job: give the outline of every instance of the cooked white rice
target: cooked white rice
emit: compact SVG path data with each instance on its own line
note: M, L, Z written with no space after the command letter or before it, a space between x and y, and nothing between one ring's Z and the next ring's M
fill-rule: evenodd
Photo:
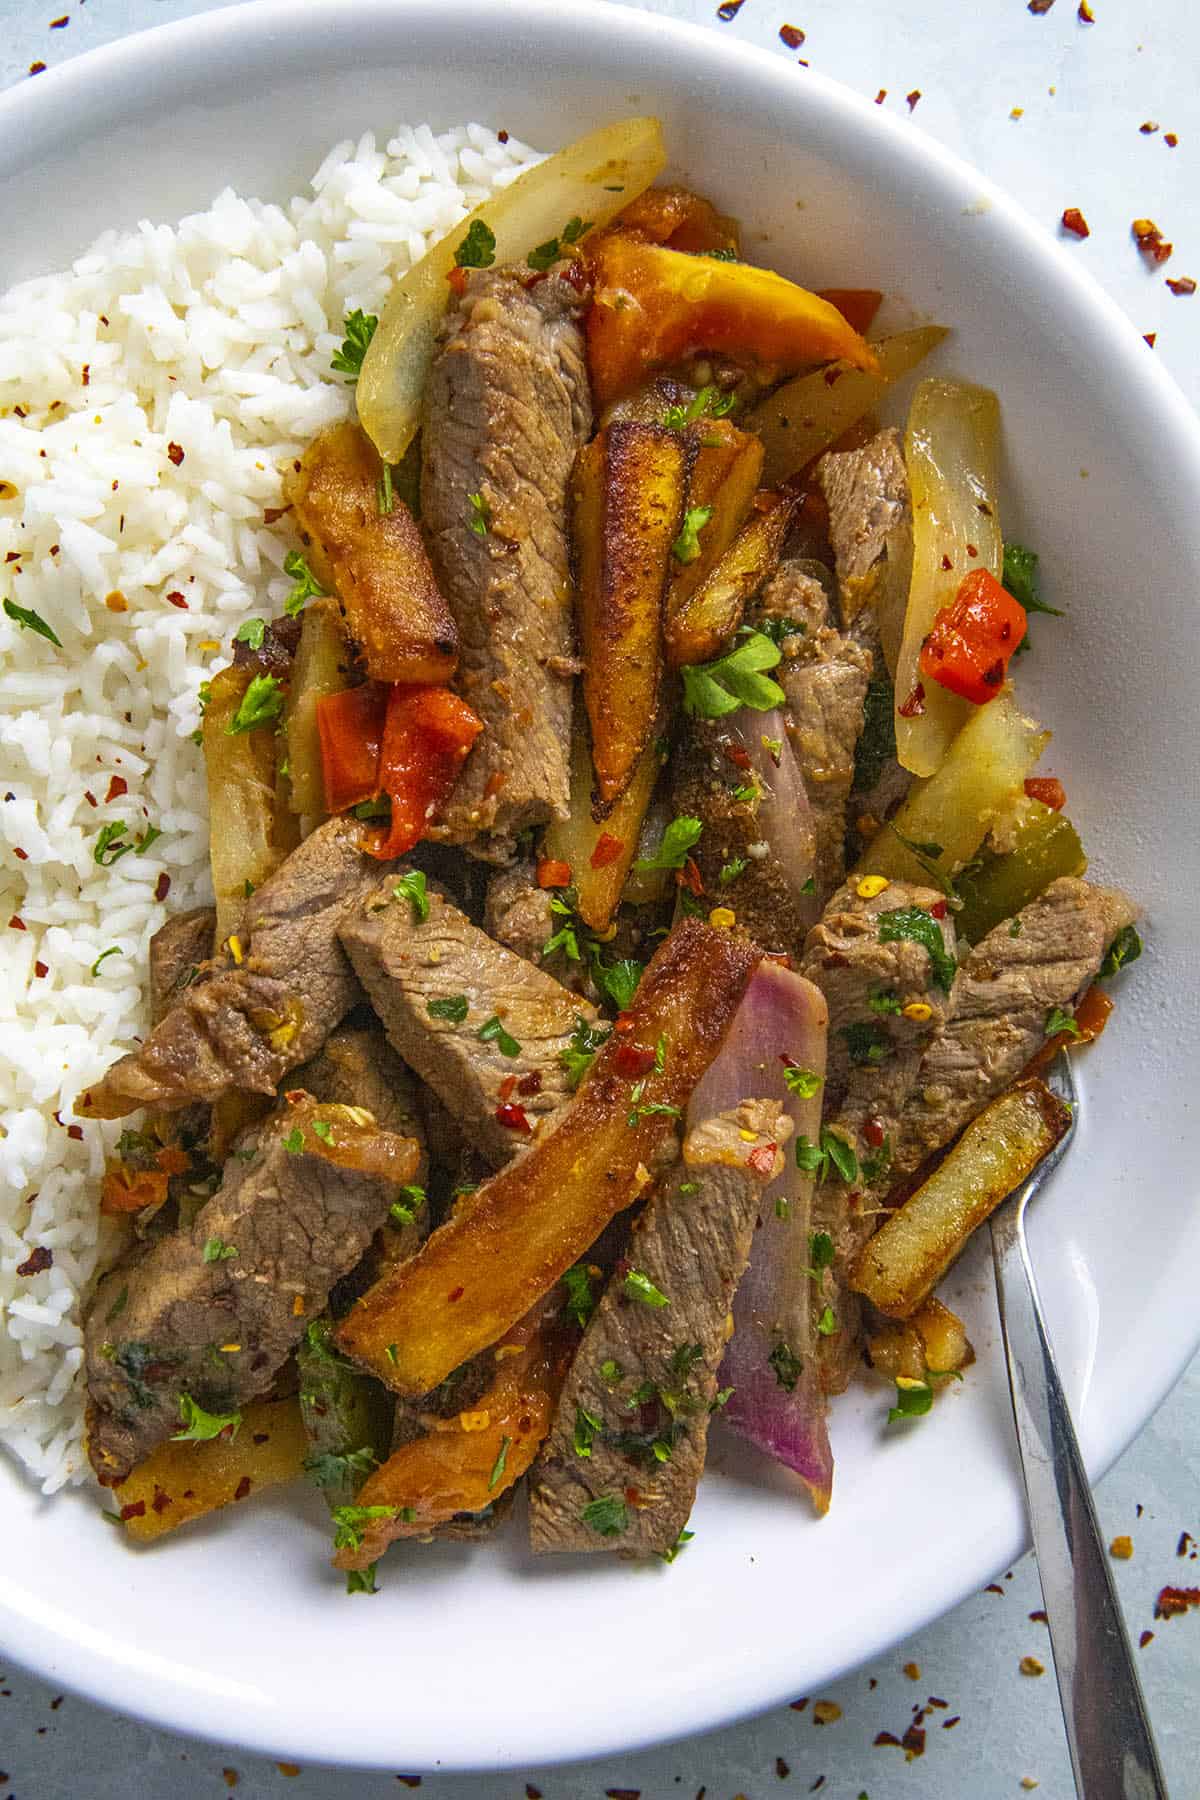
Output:
M291 585L281 566L294 543L285 519L268 528L263 511L281 503L281 468L351 404L349 387L329 369L347 311L381 312L391 281L485 195L537 159L527 147L473 124L438 136L425 126L401 129L381 150L372 134L336 145L313 176L311 191L279 207L223 191L206 214L103 237L67 271L25 283L0 298L0 596L46 620L63 648L0 614L0 1438L49 1492L83 1477L80 1304L105 1252L97 1214L100 1174L121 1126L74 1122L75 1098L145 1029L148 941L169 913L209 899L206 794L201 753L194 743L200 683L229 660L225 649L243 618L278 613ZM93 857L103 825L121 823L128 844L153 826L162 837L102 868ZM39 1246L54 1253L48 1271L17 1273ZM107 799L115 775L129 791Z

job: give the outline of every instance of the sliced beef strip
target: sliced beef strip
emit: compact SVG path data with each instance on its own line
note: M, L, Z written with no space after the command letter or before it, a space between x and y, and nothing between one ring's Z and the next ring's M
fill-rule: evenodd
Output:
M410 902L393 898L394 876L371 892L342 925L342 941L396 1052L432 1087L480 1151L498 1168L532 1140L516 1123L506 1124L496 1113L505 1103L521 1108L536 1135L570 1098L569 1080L560 1060L580 1017L593 1021L596 1009L472 924L438 889L429 888L429 917L418 921ZM519 1047L514 1055L504 1055L495 1039L480 1040L479 1031L494 1017ZM462 1020L431 1015L430 1004L465 999L467 1012Z
M158 1025L212 954L216 917L215 907L200 907L168 918L151 939L149 949L150 1009L152 1027Z
M312 1056L361 994L336 932L345 913L379 881L380 864L359 848L360 826L338 817L315 830L248 902L237 962L228 947L206 964L139 1050L120 1059L79 1101L79 1112L96 1117L120 1117L145 1104L170 1111L198 1099L212 1103L236 1089L271 1095L287 1072Z
M334 1118L335 1141L360 1133L304 1095L299 1103L281 1108L264 1124L245 1133L226 1166L222 1185L188 1227L155 1244L138 1265L107 1275L96 1290L85 1325L85 1366L89 1400L88 1453L100 1481L115 1485L157 1444L179 1431L183 1393L210 1413L225 1413L266 1390L310 1322L323 1312L333 1284L356 1264L396 1197L397 1181L341 1165L333 1148L316 1153L312 1120ZM373 1142L397 1151L396 1168L416 1168L416 1145L370 1132ZM301 1149L285 1147L299 1128Z
M536 279L523 265L472 273L466 291L448 316L426 390L423 431L422 514L434 568L459 628L459 691L486 723L434 833L492 860L508 860L521 829L567 815L573 674L576 670L566 493L575 453L591 432L591 405L580 316L589 296L556 271Z
M1014 1080L1044 1041L1047 1015L1056 1006L1070 1011L1096 976L1107 949L1119 931L1137 918L1137 909L1120 890L1096 886L1075 878L1060 878L1011 922L1001 923L971 951L954 982L952 1016L946 1031L929 1049L901 1121L891 1171L896 1178L911 1174L932 1154L952 1141L983 1107Z
M953 957L956 933L942 894L897 880L873 897L863 898L852 879L835 894L821 921L809 934L800 971L824 993L830 1011L824 1121L851 1145L859 1162L859 1180L846 1184L833 1168L817 1183L812 1202L812 1229L832 1237L835 1258L811 1296L817 1319L830 1307L836 1329L813 1333L824 1391L842 1391L858 1359L860 1306L844 1277L874 1226L874 1192L887 1177L888 1155L896 1140L901 1115L919 1077L922 1060L947 1028L953 994L937 980L927 948L909 939L879 942L880 918L890 912L911 907L944 915L937 920L946 952ZM907 1017L904 1008L916 1009L918 1017Z
M671 1550L687 1521L705 1460L708 1428L733 1296L749 1257L762 1186L783 1167L782 1145L791 1126L777 1102L751 1101L698 1127L686 1140L683 1164L648 1204L632 1233L628 1251L592 1315L560 1399L550 1434L530 1478L530 1536L535 1552L615 1550L643 1555ZM630 1297L626 1283L631 1270L646 1277L669 1302L663 1307ZM610 1532L603 1513L583 1514L595 1502L608 1503ZM577 1431L591 1440L588 1456L577 1453ZM670 1447L667 1461L655 1457L654 1443Z
M555 915L551 906L552 892L537 885L534 865L530 862L521 862L493 874L488 886L484 924L489 935L528 961L540 965L544 946L556 931Z
M911 566L912 544L911 502L899 431L889 426L859 450L824 455L817 467L817 478L829 510L829 539L833 548L844 624L858 642L873 649L879 640L870 600L881 593L883 584L893 579L904 581Z

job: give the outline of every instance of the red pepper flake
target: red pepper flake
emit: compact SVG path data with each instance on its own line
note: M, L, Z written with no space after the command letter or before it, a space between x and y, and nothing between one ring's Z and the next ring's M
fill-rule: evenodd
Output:
M173 1504L171 1497L164 1492L156 1483L154 1494L151 1504L154 1512L159 1515Z
M1187 1531L1183 1531L1177 1543L1176 1552L1177 1557L1182 1558L1192 1549L1194 1558L1195 1546L1195 1541Z
M1041 1609L1037 1609L1028 1614L1029 1619L1033 1622L1039 1622L1044 1624L1048 1624L1048 1617L1045 1611Z
M49 968L47 964L39 960L34 963L34 974L36 978L42 979L48 974Z
M775 1770L778 1778L782 1780L787 1779L790 1775L790 1765L781 1757L777 1757L775 1761Z
M947 911L947 903L944 899L940 899L932 904L929 910L932 916L937 919L942 919L946 917Z
M81 374L81 385L86 388L90 385L90 364L86 363L82 365Z
M621 856L625 848L624 840L617 838L606 832L602 832L589 859L591 868L598 869L609 866Z
M950 571L953 567L952 561L947 554L943 554L941 561L941 566L944 571Z
M277 1762L276 1766L282 1776L291 1778L301 1775L301 1766L297 1764L289 1762Z
M639 1789L613 1787L604 1790L608 1800L640 1800L641 1790Z
M900 1747L901 1740L889 1731L880 1731L873 1740L873 1746L878 1747L891 1746Z
M909 696L898 709L900 716L907 718L919 717L925 713L925 692L922 682L917 682Z
M1166 146L1174 149L1178 144L1178 137L1176 133L1172 132L1164 133L1163 141Z
M180 609L188 610L188 602L182 593L176 589L167 593L166 598L172 605Z
M146 1504L144 1500L140 1500L126 1504L121 1508L119 1516L123 1522L133 1518L144 1517L146 1512Z
M76 1141L82 1141L84 1135L82 1126L76 1124L72 1124L67 1127L67 1136Z
M1061 781L1055 777L1030 777L1024 781L1024 791L1026 796L1039 802L1053 811L1061 811L1066 804L1066 792Z
M926 1743L926 1730L921 1726L913 1722L906 1730L901 1740L901 1745L905 1752L906 1761L911 1761L924 1755Z
M1172 1586L1166 1586L1160 1590L1155 1603L1154 1618L1165 1619L1183 1615L1190 1607L1200 1607L1200 1587L1184 1588Z
M727 742L724 746L724 752L728 760L741 770L748 770L751 766L751 760L748 752L743 746Z
M509 140L509 134L507 130L503 129L497 132L498 141L506 144ZM540 1791L535 1790L531 1793L527 1784L527 1794L528 1800L541 1800L541 1796Z
M570 885L572 872L570 863L562 860L543 858L538 861L536 875L538 887L543 889L564 888Z
M171 878L164 870L157 878L154 891L154 899L160 903L165 900L170 890Z
M542 1072L535 1068L519 1080L517 1084L517 1092L524 1097L532 1097L541 1092L543 1084Z
M942 1722L942 1729L949 1730L955 1728L961 1719L961 1715L955 1715Z
M1166 284L1173 294L1180 296L1192 295L1196 292L1197 284L1193 278L1187 277L1167 278Z
M128 792L128 783L124 777L114 774L111 778L104 802L107 804L124 795Z
M717 9L717 17L724 22L730 22L735 18L740 10L744 0L723 0Z
M1028 0L1028 10L1038 16L1044 15L1050 11L1056 0Z
M526 1800L543 1800L543 1796L542 1791L529 1782L525 1787L525 1792ZM504 139L507 140L507 134L503 134Z
M791 49L798 49L804 44L806 35L804 30L789 24L784 24L779 29L779 37L786 46Z
M222 1776L227 1786L231 1789L235 1788L238 1784L240 1777L237 1771L232 1768L222 1768Z
M498 1123L507 1128L532 1136L532 1128L523 1107L516 1103L508 1102L497 1107L494 1115Z
M885 1130L882 1121L877 1117L871 1117L866 1120L863 1127L864 1138L870 1147L876 1149L882 1146L885 1136Z
M994 1593L1004 1597L1004 1589L998 1583L989 1583L984 1591Z
M1155 348L1157 332L1150 332L1143 335L1144 340L1151 349Z
M676 881L678 886L687 888L690 893L696 897L704 896L705 890L698 866L693 858L689 856L685 859L684 869L676 873Z
M241 1500L248 1496L251 1490L251 1478L248 1476L243 1476L234 1492L234 1500Z
M618 1046L614 1059L614 1065L618 1073L631 1079L636 1079L648 1073L655 1063L655 1051L629 1042L624 1042Z
M1147 1629L1142 1631L1139 1637L1139 1648L1145 1648L1149 1643L1153 1641L1155 1635L1152 1630Z
M466 268L457 265L448 272L447 278L448 284L456 297L460 297L466 292L468 276Z
M47 66L44 61L35 61L29 65L28 73L31 76L44 72Z
M618 1035L627 1033L635 1028L636 1021L633 1015L628 1012L620 1012L614 1022L614 1030Z
M271 525L291 510L290 506L282 506L280 507L265 507L263 516L265 525Z
M906 100L910 113L914 110L916 105L922 97L921 90L915 89L909 92L906 96Z
M1061 226L1063 230L1081 239L1085 239L1090 236L1090 228L1080 209L1076 207L1067 207L1061 215Z
M465 1291L464 1287L460 1285L454 1289L448 1294L447 1299L448 1303L453 1303L458 1301L463 1295Z
M777 1146L774 1142L758 1146L751 1151L747 1159L749 1168L765 1179L770 1178L774 1170L777 1151Z
M1095 22L1095 15L1088 0L1079 0L1077 11L1077 17L1080 23L1091 24Z
M167 455L169 460L177 467L181 465L185 457L185 453L181 446L174 442L169 442L167 448Z
M8 922L8 928L25 931L27 928L23 920L17 915L13 915Z
M874 104L882 105L886 98L888 90L881 88L877 93Z
M396 1780L412 1790L421 1786L422 1778L418 1776L397 1775Z
M28 1258L17 1266L16 1274L23 1277L30 1277L45 1271L53 1266L53 1251L45 1246L37 1246L31 1252Z
M28 853L22 848L14 846L14 854L19 860L23 861L28 860Z
M1163 241L1163 235L1159 227L1149 218L1137 218L1132 221L1131 231L1139 250L1150 257L1156 263L1166 262L1172 252L1173 246Z
M19 560L23 553L16 551L8 551L5 557L5 563L10 564Z
M514 1073L502 1079L499 1089L499 1097L502 1102L508 1102L516 1088L518 1078Z
M69 15L64 15L50 22L49 28L53 30L65 28L69 23Z
M807 1707L809 1703L808 1696L789 1703L789 1709L799 1712L803 1712Z
M1140 134L1147 135L1155 133L1159 130L1159 125L1157 121L1144 121L1139 128Z

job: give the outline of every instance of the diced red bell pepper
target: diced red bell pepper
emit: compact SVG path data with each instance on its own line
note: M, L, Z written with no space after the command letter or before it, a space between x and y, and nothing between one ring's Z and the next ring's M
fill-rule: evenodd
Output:
M374 856L389 859L405 854L423 837L439 806L446 800L483 723L463 699L444 686L395 686L389 691L379 768L378 790L390 797L392 807L391 824L373 848Z
M1066 793L1061 781L1055 777L1030 777L1024 781L1024 791L1026 796L1039 802L1054 812L1060 812L1066 804Z
M538 886L543 889L556 889L568 887L571 883L572 874L570 862L542 857L537 864L536 876Z
M379 766L388 689L372 682L320 698L316 707L327 811L336 814L379 794Z
M1009 662L1026 633L1026 613L988 570L979 569L964 578L953 601L939 612L919 655L920 674L976 705L993 699L1006 680Z

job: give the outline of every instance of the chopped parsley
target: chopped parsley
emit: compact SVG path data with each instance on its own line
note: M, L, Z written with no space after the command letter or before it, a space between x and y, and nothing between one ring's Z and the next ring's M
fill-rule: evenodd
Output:
M672 1564L687 1545L694 1540L696 1534L684 1527L680 1532L674 1544L668 1549L658 1553L661 1559L668 1565Z
M394 496L392 466L384 461L377 489L377 511L382 516L390 515L394 509Z
M576 1457L590 1458L593 1443L596 1433L602 1429L602 1421L580 1404L576 1408L573 1441Z
M823 1084L823 1077L810 1069L788 1062L783 1068L783 1079L788 1091L803 1099L813 1098Z
M1026 611L1063 616L1062 610L1051 606L1041 599L1038 574L1039 554L1019 544L1010 543L1004 545L1003 556L1002 585Z
M374 1594L379 1591L376 1579L378 1563L372 1563L364 1570L350 1570L346 1572L346 1591L348 1595L359 1593Z
M379 1462L376 1453L368 1446L342 1453L322 1452L308 1457L303 1464L304 1473L317 1487L326 1488L354 1485L355 1481L361 1482Z
M887 764L896 758L896 742L894 724L894 688L887 676L873 677L868 685L864 706L864 725L856 747L852 793L868 792L876 786Z
M1022 935L1023 927L1023 923L1020 917L1016 916L1011 921L1009 925L1009 936L1014 939ZM1101 973L1104 972L1102 968Z
M793 1354L785 1342L781 1339L773 1349L768 1359L769 1365L773 1371L779 1385L790 1392L794 1391L803 1367L801 1358Z
M489 1491L495 1488L502 1478L506 1468L508 1452L511 1444L511 1438L503 1435L499 1450L491 1471L488 1484Z
M206 1240L202 1253L202 1261L207 1264L233 1259L239 1254L236 1245L227 1244L219 1235L213 1235Z
M621 1534L627 1528L627 1511L625 1501L617 1495L601 1495L590 1501L582 1510L581 1520L599 1535L609 1537Z
M521 1045L505 1029L498 1015L494 1014L477 1030L476 1037L483 1042L494 1042L500 1053L507 1058L515 1058L521 1053Z
M226 735L238 735L261 727L278 717L282 709L282 688L278 679L270 675L256 675L251 679L233 716L225 728Z
M1046 1037L1052 1037L1065 1032L1076 1038L1081 1037L1080 1029L1073 1015L1057 1005L1050 1008L1045 1016L1044 1029Z
M785 698L782 687L763 672L777 666L781 657L780 648L761 632L752 632L730 652L708 663L683 667L684 708L690 715L708 718L724 717L744 706L761 711L771 710L783 704Z
M1138 959L1142 953L1143 943L1134 925L1127 925L1121 929L1109 947L1099 970L1100 978L1112 978L1122 969Z
M689 852L699 839L703 830L703 822L697 818L681 815L673 819L664 832L662 839L655 853L650 857L640 859L634 863L635 870L672 869L681 869Z
M297 617L308 598L326 596L326 591L316 578L303 554L299 551L291 551L285 557L283 566L285 574L292 578L294 585L284 604L284 609L289 617Z
M878 918L878 941L882 943L907 940L916 942L927 950L934 984L949 994L957 969L955 958L947 951L939 924L927 910L911 905L881 914Z
M315 1118L312 1122L312 1129L315 1136L324 1143L328 1144L332 1143L332 1125L327 1121Z
M92 855L95 862L102 867L110 867L125 854L135 851L141 855L163 834L158 828L149 825L141 837L132 842L124 842L125 824L119 821L112 821L101 827Z
M670 1305L669 1298L659 1290L644 1272L631 1268L625 1275L622 1284L622 1291L627 1297L657 1309Z
M631 1091L631 1106L626 1122L630 1128L636 1127L642 1118L654 1116L680 1117L680 1107L671 1103L657 1101L642 1103L646 1084L644 1079L635 1083Z
M582 1015L577 1015L575 1027L567 1046L559 1052L559 1059L567 1075L569 1084L572 1090L576 1088L591 1065L598 1050L607 1040L610 1034L610 1028L603 1025L592 1026Z
M735 855L722 865L718 877L718 883L723 886L731 884L738 879L748 866L748 859L744 857Z
M890 1166L892 1154L890 1137L885 1137L881 1145L870 1153L861 1157L860 1170L862 1178L867 1183L872 1184L882 1179Z
M427 879L423 870L411 870L393 887L393 895L396 900L408 900L412 907L415 922L420 923L427 921L430 915L430 903L427 890Z
M800 889L801 894L813 895L816 891L815 876L810 875Z
M542 955L546 956L561 948L570 960L580 961L581 957L572 902L574 895L573 890L567 890L567 896L551 894L549 904L551 913L567 920L542 946Z
M389 1208L389 1217L397 1226L402 1227L412 1224L421 1208L426 1204L427 1198L426 1190L418 1184L406 1184L400 1189L404 1198L393 1202Z
M821 1271L832 1266L834 1259L834 1243L831 1235L823 1230L810 1233L809 1242L810 1267L808 1272L813 1279L819 1279Z
M614 1386L622 1379L624 1371L621 1365L614 1359L608 1358L600 1366L599 1374L608 1386Z
M757 782L753 781L749 783L741 783L731 788L730 795L732 800L737 803L752 806L756 805L761 796Z
M815 1144L804 1135L797 1137L795 1151L797 1166L802 1172L815 1175L821 1181L828 1176L831 1166L848 1185L858 1179L858 1162L856 1153L850 1144L831 1127L822 1126L819 1144Z
M115 945L109 947L102 951L90 968L90 973L93 978L98 977L101 966L106 959L112 956L121 954L121 947Z
M456 249L454 258L456 266L464 268L484 268L492 266L495 260L496 238L494 232L482 218L476 218L471 221L466 234Z
M332 1516L335 1527L334 1550L346 1549L355 1550L361 1546L363 1526L376 1519L400 1517L406 1523L415 1521L415 1508L399 1508L389 1505L361 1506L348 1505L332 1508Z
M715 1412L724 1408L735 1391L734 1386L727 1386L717 1392L710 1406L710 1412Z
M672 1375L681 1380L686 1380L694 1367L703 1357L703 1348L700 1343L684 1343L677 1346L672 1354L670 1368Z
M933 1400L932 1386L927 1382L904 1376L896 1376L896 1402L890 1409L887 1416L887 1423L924 1416L930 1412Z
M215 1438L228 1428L231 1438L235 1436L241 1423L241 1412L236 1410L226 1415L208 1413L186 1393L181 1393L179 1402L181 1419L184 1429L174 1434L171 1441L207 1441Z
M585 223L579 215L574 215L564 227L560 237L553 237L531 251L527 257L527 266L539 272L545 272L561 257L563 244L569 245L574 243L593 227L591 221Z
M253 651L258 651L264 642L266 630L266 622L261 618L256 617L244 621L235 634L235 642L246 643Z
M618 1011L626 1011L632 1002L644 971L644 965L634 959L621 959L609 965L604 964L599 944L593 943L592 950L593 965L592 973L596 985Z
M23 631L28 629L41 636L59 648L63 647L59 638L50 625L34 610L21 607L6 597L3 602L3 613Z
M840 1028L840 1034L846 1042L851 1063L858 1066L881 1064L891 1052L892 1047L883 1028L873 1021L857 1021Z
M586 1326L595 1308L596 1301L592 1286L592 1278L589 1270L584 1264L576 1264L561 1276L562 1285L567 1289L568 1298L564 1310L582 1329Z
M735 395L722 393L716 386L710 384L701 388L687 405L671 405L665 411L660 422L669 429L678 430L695 423L704 417L717 418L726 416L734 407Z
M360 802L351 809L356 819L366 821L390 819L391 805L389 798L381 797Z
M490 509L480 492L468 494L468 527L471 532L482 538L487 536L490 529L491 519Z
M819 1335L826 1336L832 1335L838 1330L836 1317L831 1306L826 1305L816 1323L816 1329Z
M469 1003L465 994L456 994L427 1001L427 1013L432 1017L456 1024L464 1023L468 1015Z
M681 530L671 546L671 553L680 563L687 564L696 560L702 553L698 535L708 525L714 508L710 505L686 509Z
M962 904L953 880L938 867L938 860L943 854L943 846L935 842L923 842L909 838L891 821L885 821L885 827L910 854L934 886L941 890L957 910Z
M282 1139L282 1148L290 1154L297 1154L303 1150L304 1140L302 1130L298 1126L293 1128L289 1134Z
M881 1016L899 1015L902 1009L899 998L892 990L877 990L868 995L868 1006L871 1011Z
M364 313L360 308L343 318L344 341L331 359L332 370L346 375L351 378L347 385L353 385L361 373L362 365L378 324L377 316Z

